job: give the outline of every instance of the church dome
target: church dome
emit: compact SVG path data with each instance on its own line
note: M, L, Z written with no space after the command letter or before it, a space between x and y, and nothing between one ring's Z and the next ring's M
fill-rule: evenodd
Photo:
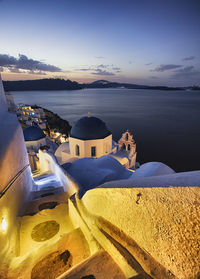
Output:
M87 140L102 139L106 137L112 133L107 129L106 125L103 121L98 118L94 117L84 117L80 119L79 119L72 128L71 132L70 133L70 137L79 139L83 140Z
M25 141L36 141L40 139L45 138L46 136L43 131L42 129L37 126L30 126L26 128L23 131Z

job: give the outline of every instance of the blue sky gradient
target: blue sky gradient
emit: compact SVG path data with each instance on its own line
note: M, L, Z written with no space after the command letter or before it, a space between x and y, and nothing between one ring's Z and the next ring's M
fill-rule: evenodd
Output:
M200 0L194 0L112 0L102 1L92 0L53 0L37 0L33 1L25 0L0 0L0 22L1 26L0 49L0 70L4 79L31 79L49 77L61 77L84 82L93 81L99 79L105 79L113 81L158 85L172 85L176 86L200 84Z

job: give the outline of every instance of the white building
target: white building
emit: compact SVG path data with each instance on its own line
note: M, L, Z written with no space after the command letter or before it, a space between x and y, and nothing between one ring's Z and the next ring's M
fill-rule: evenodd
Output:
M58 160L61 164L66 162L71 159L90 158L98 158L102 156L110 154L113 150L112 141L112 134L107 128L104 122L98 118L87 116L89 117L84 117L78 120L72 128L70 133L69 142L64 143L57 149L55 154Z
M30 152L35 151L33 152L38 153L39 148L43 146L48 146L50 152L55 152L55 151L57 148L57 144L49 140L40 127L36 125L34 125L32 126L26 127L23 131L25 143L27 148L27 151Z
M83 158L99 158L106 155L110 155L117 160L124 166L127 168L133 167L134 169L136 162L136 145L133 139L133 136L128 131L123 135L118 148L118 144L112 140L112 136L111 132L107 129L106 124L98 118L89 116L88 117L84 117L78 120L72 128L70 134L69 141L62 144L58 148L55 153L59 163L63 164L67 162L72 162L78 159ZM122 147L126 144L127 148L125 149Z
M33 151L38 152L39 148L42 146L47 145L46 135L44 133L42 129L37 126L29 126L23 130L24 136L24 138L26 145L28 151Z

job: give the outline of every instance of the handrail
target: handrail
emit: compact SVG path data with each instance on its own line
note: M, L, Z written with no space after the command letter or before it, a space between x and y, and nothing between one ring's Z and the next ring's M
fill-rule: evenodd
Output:
M28 163L24 168L19 171L11 180L8 184L0 193L0 198L2 198L2 197L14 183L20 176L30 165Z

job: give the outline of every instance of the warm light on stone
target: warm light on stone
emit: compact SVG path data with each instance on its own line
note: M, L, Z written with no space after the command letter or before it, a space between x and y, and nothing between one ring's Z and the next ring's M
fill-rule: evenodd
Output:
M7 222L5 218L3 218L1 222L1 230L4 232L6 232L7 226Z

